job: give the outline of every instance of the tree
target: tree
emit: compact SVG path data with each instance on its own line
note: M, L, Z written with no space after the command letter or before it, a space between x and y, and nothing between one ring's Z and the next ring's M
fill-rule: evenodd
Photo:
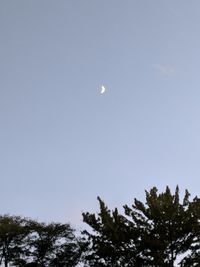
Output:
M27 225L27 221L26 219L19 216L15 216L3 215L5 216L0 216L0 263L1 265L3 261L4 262L4 266L7 267L9 263L21 258L26 254L26 240L29 233Z
M74 234L74 231L69 224L52 223L48 224L43 223L39 223L33 220L30 225L31 231L31 237L29 243L32 258L33 258L32 264L43 267L48 266L63 266L61 267L67 266L69 267L74 266L78 263L80 255L80 251L78 245L78 243Z
M102 200L98 198L100 206L100 212L98 215L87 213L83 213L83 220L92 228L93 232L86 231L91 248L91 251L86 258L91 266L148 266L161 267L159 266L173 267L178 256L183 254L190 249L194 239L194 226L198 221L193 215L194 211L189 200L189 192L186 190L182 204L179 199L179 190L177 186L174 196L171 193L169 187L166 187L166 191L158 195L157 188L153 187L150 191L146 191L146 202L145 204L135 198L133 206L131 207L124 205L124 215L119 215L117 208L112 212L107 208Z

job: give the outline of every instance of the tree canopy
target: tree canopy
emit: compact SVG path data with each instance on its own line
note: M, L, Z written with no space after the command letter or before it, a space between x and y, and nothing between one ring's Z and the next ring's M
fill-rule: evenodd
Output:
M0 217L0 264L4 263L4 267L8 267L9 265L22 267L23 266L36 267L59 266L66 267L76 266L80 259L82 252L82 239L75 236L73 228L69 224L53 223L48 224L39 222L18 216L13 216L5 215Z
M183 267L200 266L200 198L196 197L191 200L189 192L186 190L181 200L178 186L173 194L168 186L167 186L164 192L159 193L157 188L155 187L145 192L145 202L141 201L135 198L132 205L124 205L121 212L116 208L110 210L102 199L98 196L99 209L99 213L93 213L87 212L83 213L83 220L87 225L87 229L78 234L74 228L68 223L46 223L19 216L4 215L0 216L0 264L6 267L10 266L21 267L85 267L170 267L179 266Z
M179 264L184 265L196 262L200 263L199 259L197 255L200 250L199 233L200 200L196 198L192 201L189 200L190 194L186 189L182 202L180 200L178 186L173 195L167 186L165 192L158 194L158 190L155 186L150 191L146 191L146 202L144 203L136 199L131 207L124 205L124 210L123 214L119 214L118 210L110 211L102 200L98 198L100 209L98 214L83 213L83 220L92 228L93 232L85 231L91 244L91 250L86 257L86 261L91 266L122 266L126 267L131 266L168 266L173 267L179 259Z

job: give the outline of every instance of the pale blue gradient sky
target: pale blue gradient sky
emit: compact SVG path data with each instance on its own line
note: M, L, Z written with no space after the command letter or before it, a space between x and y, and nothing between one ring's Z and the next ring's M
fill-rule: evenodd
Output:
M96 195L99 195L112 207L132 202L133 197L144 198L144 190L156 186L162 191L168 184L173 190L178 183L182 191L187 187L193 195L200 194L200 32L200 1L169 0L165 1L155 0L148 1L120 0L66 0L61 1L43 0L22 0L14 1L0 0L0 188L0 213L19 214L48 221L70 221L78 226L81 222L81 211L97 211ZM105 95L99 95L99 87L102 83L109 89Z

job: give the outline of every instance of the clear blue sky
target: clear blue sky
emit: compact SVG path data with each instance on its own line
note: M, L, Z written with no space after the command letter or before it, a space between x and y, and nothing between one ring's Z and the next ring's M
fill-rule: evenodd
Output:
M96 196L101 196L111 208L127 203L131 203L134 197L144 200L144 190L156 186L162 191L168 184L173 190L178 183L181 190L188 188L192 195L200 194L200 27L200 1L169 0L165 1L155 0L134 1L104 0L66 0L57 1L47 0L22 0L14 1L0 0L0 188L0 213L20 214L47 221L69 221L77 225L81 224L81 211L98 211ZM102 83L109 89L103 96L98 93Z

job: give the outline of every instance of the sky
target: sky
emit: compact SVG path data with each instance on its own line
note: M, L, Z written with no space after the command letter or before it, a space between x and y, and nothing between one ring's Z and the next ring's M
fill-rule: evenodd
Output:
M44 221L70 222L77 226L81 225L82 218L81 213L85 211L98 212L97 196L101 197L111 209L132 203L135 197L144 201L145 191L155 186L162 192L168 184L173 191L178 184L182 194L187 187L193 197L200 194L200 74L200 37L199 33L200 17L200 0L189 1L183 0L150 0L137 1L133 0L62 0L58 1L48 0L22 0L14 1L0 0L0 197L0 214L16 214ZM107 88L105 94L100 94L101 84Z

